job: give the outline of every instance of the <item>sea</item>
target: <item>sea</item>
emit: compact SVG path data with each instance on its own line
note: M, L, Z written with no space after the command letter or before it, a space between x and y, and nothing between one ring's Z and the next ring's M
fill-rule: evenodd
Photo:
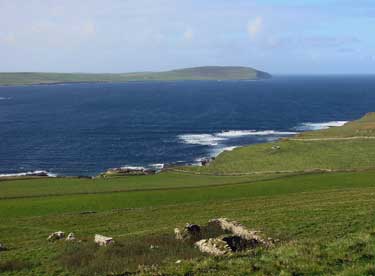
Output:
M0 175L24 175L37 171L44 171L53 176L94 176L110 168L121 167L142 167L159 169L167 165L184 164L199 165L201 160L241 146L272 141L303 131L339 126L348 121L360 118L368 112L375 111L375 76L356 75L332 76L275 76L271 79L255 81L192 81L64 84L0 87Z

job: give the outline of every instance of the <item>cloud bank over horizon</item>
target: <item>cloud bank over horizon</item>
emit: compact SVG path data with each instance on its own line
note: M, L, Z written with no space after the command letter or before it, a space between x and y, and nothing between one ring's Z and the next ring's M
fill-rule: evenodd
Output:
M186 67L209 65L231 65L250 66L273 73L289 74L294 73L306 74L345 73L375 73L375 39L373 28L375 24L375 7L372 0L256 0L210 1L188 0L110 0L106 1L92 0L73 1L13 0L0 0L0 71L7 72L25 71L54 72L114 72L155 71Z

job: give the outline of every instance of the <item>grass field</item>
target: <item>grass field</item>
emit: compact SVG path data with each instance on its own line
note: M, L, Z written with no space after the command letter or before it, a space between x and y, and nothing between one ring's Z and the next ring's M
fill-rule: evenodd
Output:
M164 172L156 175L86 179L62 178L53 179L49 178L0 181L0 242L7 246L8 250L0 252L0 275L34 276L69 275L271 275L375 275L375 196L374 141L370 139L336 140L320 140L326 137L355 137L365 124L368 133L375 117L371 114L363 119L345 126L324 131L320 135L307 133L298 137L278 142L244 147L221 155L207 167L195 168L183 168L186 173ZM267 236L281 240L269 249L260 247L225 257L211 257L199 252L192 244L175 241L172 230L189 222L203 224L215 217L227 217L241 222L251 229L260 230ZM58 230L75 233L82 242L49 242L45 239L50 233ZM93 244L93 236L97 233L115 238L116 245L101 249ZM330 167L333 171L308 173L302 170ZM217 176L217 174L244 173L238 176ZM272 149L272 145L279 145L280 149ZM290 172L276 173L285 170Z
M139 81L164 81L187 80L252 80L272 77L269 74L249 67L209 66L204 67L200 67L180 69L161 72L140 72L130 73L108 74L68 73L36 73L32 72L16 73L0 73L0 85L19 85L42 84L60 83L83 82L116 82Z
M206 274L225 273L226 269L236 269L233 275L252 271L254 262L264 262L258 273L266 273L268 269L274 274L281 268L288 272L316 269L327 272L333 269L337 272L349 268L362 260L352 260L333 268L326 266L325 262L307 266L300 262L312 256L303 254L323 254L325 245L334 247L338 254L341 238L344 245L354 239L370 236L375 227L374 214L375 172L318 174L285 177L277 179L251 183L229 184L219 187L172 188L161 191L140 191L85 195L47 196L31 198L5 199L0 200L0 232L1 242L8 245L10 250L1 253L0 267L4 275L93 275L103 259L106 268L98 275L105 275L110 272L122 273L139 269L134 260L147 264L150 259L161 265L158 269L172 275L186 275L186 271L194 271L197 275ZM240 221L252 228L262 230L270 236L281 239L281 243L273 249L250 253L258 254L254 260L240 255L234 259L219 258L215 261L188 247L176 249L172 233L173 229L188 222L203 223L209 219L220 216L226 216ZM87 264L76 267L69 258L72 249L63 242L49 243L45 240L49 233L57 230L72 231L81 239L85 241L73 250L79 255L74 255L77 260L84 257L89 249L95 250ZM93 247L91 241L95 232L113 236L119 245L115 249L102 251ZM143 245L148 242L160 245L159 254L164 258L160 261L149 249L150 243L143 247L146 252L129 252L135 246L138 238ZM275 254L289 253L282 257L293 265L275 263ZM364 250L375 245L373 238L367 238ZM183 259L188 258L181 266L171 265L178 259ZM293 257L300 249L303 253L298 261ZM316 248L312 252L305 252L312 242ZM80 213L90 211L95 213Z

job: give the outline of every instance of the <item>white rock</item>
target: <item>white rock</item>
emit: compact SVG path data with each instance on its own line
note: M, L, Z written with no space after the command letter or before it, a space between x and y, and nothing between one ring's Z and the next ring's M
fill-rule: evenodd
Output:
M228 254L232 251L231 250L227 243L221 239L215 238L211 238L209 239L204 239L197 242L195 244L201 252L207 253L211 255L218 256L220 256Z
M107 237L99 234L95 234L94 242L98 244L100 246L106 246L114 243L114 241L112 237Z
M66 241L72 241L76 240L76 238L74 234L75 233L70 232L72 233L69 233L66 239Z
M61 231L56 231L58 232L51 233L47 239L48 241L52 241L59 240L65 237L65 233Z

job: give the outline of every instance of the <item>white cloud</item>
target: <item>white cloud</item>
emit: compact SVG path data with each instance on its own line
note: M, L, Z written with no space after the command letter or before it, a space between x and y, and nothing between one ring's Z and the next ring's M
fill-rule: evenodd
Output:
M263 18L259 16L255 18L255 19L248 22L247 31L251 39L255 39L262 30L263 28Z
M188 28L184 31L183 36L184 40L191 41L194 37L194 33L193 31L190 27Z

